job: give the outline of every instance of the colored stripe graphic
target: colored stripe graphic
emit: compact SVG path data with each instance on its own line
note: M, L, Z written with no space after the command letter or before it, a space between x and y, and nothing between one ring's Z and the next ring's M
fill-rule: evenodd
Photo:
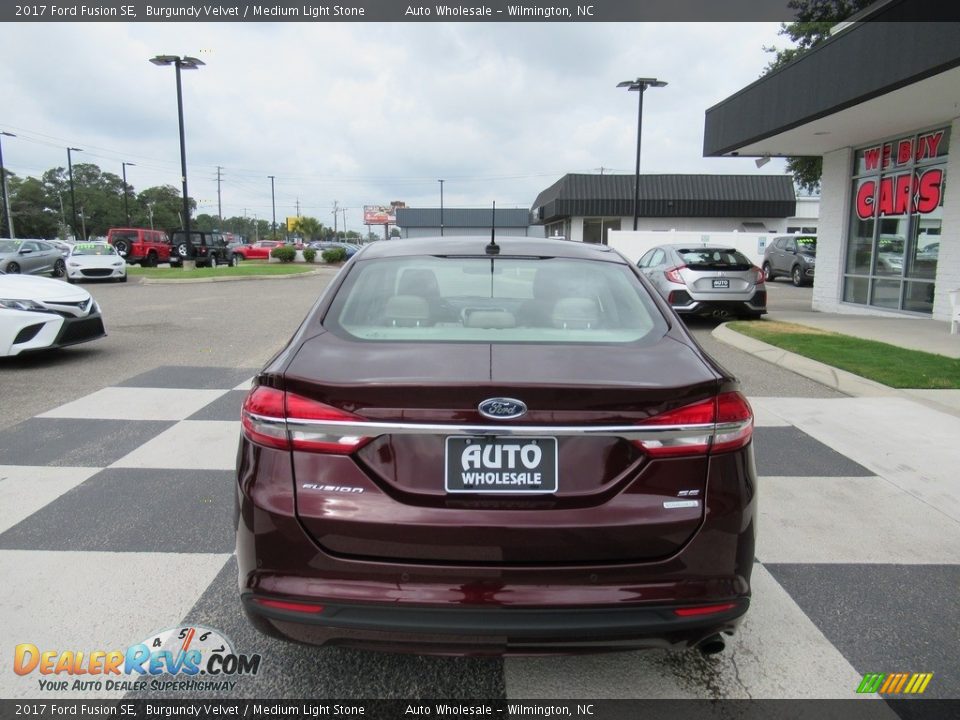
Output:
M869 673L864 676L855 692L863 694L923 694L933 677L933 673Z

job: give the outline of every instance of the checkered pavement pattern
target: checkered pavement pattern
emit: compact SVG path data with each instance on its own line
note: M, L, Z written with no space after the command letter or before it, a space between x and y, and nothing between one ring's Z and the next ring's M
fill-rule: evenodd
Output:
M960 492L955 479L960 420L906 400L886 398L750 398L756 413L755 449L759 476L760 510L753 604L740 632L719 657L654 651L564 658L436 658L297 646L260 636L246 624L238 603L233 548L233 477L241 404L255 369L165 366L107 387L0 432L0 698L54 697L38 690L37 676L19 677L12 670L13 646L27 641L49 649L121 650L162 629L192 622L221 630L239 652L263 655L260 675L242 679L230 697L293 698L850 698L866 672L934 672L927 697L960 697L960 602ZM123 695L103 691L86 693L89 698ZM58 696L81 699L85 693L69 692Z

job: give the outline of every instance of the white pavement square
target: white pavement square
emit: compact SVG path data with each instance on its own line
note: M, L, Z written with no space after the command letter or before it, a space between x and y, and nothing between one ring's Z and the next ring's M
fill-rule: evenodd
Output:
M751 607L737 635L729 640L726 652L707 659L695 652L680 654L658 651L546 658L507 658L504 669L507 697L535 699L622 698L704 699L727 698L852 698L862 677L820 631L767 570L758 565L753 570L753 598ZM815 682L810 677L810 668L816 668Z
M777 398L761 397L749 397L748 400L754 413L754 422L756 427L787 427L791 424L781 417L776 412L776 404Z
M110 466L118 468L155 468L213 470L233 470L236 466L236 457L240 433L240 423L236 421L182 421L175 425L122 458Z
M889 481L909 494L940 510L960 522L960 486L957 482L960 438L960 418L931 409L919 403L903 398L860 398L834 399L779 398L775 412L797 428Z
M762 563L843 563L954 564L960 556L960 523L880 477L762 477L759 481L757 556Z
M98 467L60 467L0 465L0 532L4 532L100 471Z
M71 699L87 697L116 697L124 694L104 691L51 693L39 690L37 672L22 676L15 674L13 667L15 645L32 643L42 650L105 651L122 650L145 639L153 632L172 627L181 621L230 558L225 554L199 554L60 552L4 550L0 552L0 578L16 578L16 582L0 582L0 646L7 650L0 660L0 698L66 697Z
M226 390L173 389L123 387L108 387L42 414L37 417L48 418L114 419L123 420L183 420L226 393Z

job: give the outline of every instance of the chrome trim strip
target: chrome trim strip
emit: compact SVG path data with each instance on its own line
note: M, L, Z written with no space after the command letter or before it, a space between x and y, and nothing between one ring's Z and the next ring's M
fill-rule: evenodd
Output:
M422 435L523 436L611 436L634 440L662 440L691 437L734 431L744 428L744 421L719 424L712 423L691 425L656 426L626 425L568 426L470 425L415 423L325 421L327 420L283 419L256 415L248 412L249 418L260 422L281 424L285 422L290 432L318 433L339 436L361 436L368 437L389 434Z

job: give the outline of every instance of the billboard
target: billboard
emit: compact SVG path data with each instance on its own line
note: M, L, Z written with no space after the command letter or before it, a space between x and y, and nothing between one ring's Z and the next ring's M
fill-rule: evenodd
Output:
M396 224L394 209L392 206L374 206L364 206L364 218L363 223L367 225L385 225Z

